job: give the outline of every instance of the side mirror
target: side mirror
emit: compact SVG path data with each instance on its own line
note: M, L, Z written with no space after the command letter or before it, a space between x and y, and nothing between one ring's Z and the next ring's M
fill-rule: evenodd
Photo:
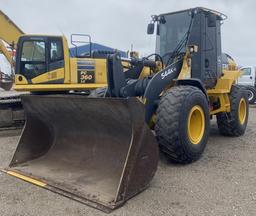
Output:
M207 21L208 19L208 27L216 27L216 22L217 20L216 15L212 14L209 14L208 17Z
M154 30L155 24L153 23L149 23L147 29L147 34L154 34Z

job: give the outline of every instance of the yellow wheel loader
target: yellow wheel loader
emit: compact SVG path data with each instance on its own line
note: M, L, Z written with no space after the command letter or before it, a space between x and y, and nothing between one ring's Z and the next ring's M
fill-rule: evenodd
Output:
M218 12L203 8L195 8L187 10L153 16L148 28L148 34L153 34L156 26L157 52L151 55L155 60L149 58L124 60L117 54L108 55L101 59L91 58L70 58L66 42L62 37L46 36L22 36L19 42L16 61L16 89L35 91L51 91L83 90L100 87L89 96L70 94L34 94L22 96L22 100L27 120L17 148L9 167L3 171L13 176L105 211L110 211L124 204L128 199L142 191L148 186L156 171L158 159L158 146L170 160L182 163L190 163L199 159L204 151L208 138L210 127L210 120L215 114L221 134L229 136L239 136L244 134L248 119L248 106L247 91L234 84L240 72L236 70L222 70L220 27L226 16Z

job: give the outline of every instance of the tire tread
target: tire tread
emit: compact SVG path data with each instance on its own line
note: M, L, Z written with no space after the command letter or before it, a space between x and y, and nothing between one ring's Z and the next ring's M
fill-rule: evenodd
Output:
M160 101L159 106L157 110L157 120L155 129L160 149L164 152L170 160L175 162L187 164L197 160L200 156L197 158L191 158L191 157L183 146L180 144L181 142L179 135L179 121L180 111L183 103L186 98L191 92L196 91L202 91L197 88L192 86L175 86L165 93L162 97Z

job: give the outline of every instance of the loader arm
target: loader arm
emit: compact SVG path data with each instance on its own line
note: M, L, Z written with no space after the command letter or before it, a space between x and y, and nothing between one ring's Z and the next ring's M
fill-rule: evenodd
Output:
M108 68L107 72L108 82L108 95L111 97L121 97L125 98L132 97L143 97L145 104L145 120L148 124L152 116L155 111L156 105L157 99L158 101L160 95L165 89L169 85L179 76L182 67L183 61L183 57L180 58L160 71L153 75L142 79L126 79L121 62L121 60L117 55L113 55L108 58ZM148 64L152 65L153 61L148 63Z

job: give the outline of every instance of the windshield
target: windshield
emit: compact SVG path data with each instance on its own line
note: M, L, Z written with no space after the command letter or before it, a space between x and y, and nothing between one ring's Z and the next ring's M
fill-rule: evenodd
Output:
M31 79L46 72L46 45L44 41L34 41L28 40L30 41L24 41L22 48L21 59L21 66L20 70L21 72L27 79Z
M22 56L22 61L40 61L44 62L45 60L45 42L43 41L26 41L23 43Z
M173 52L175 49L183 39L185 39L186 34L189 29L189 26L191 21L191 17L188 10L183 12L175 13L174 14L164 15L164 18L165 22L160 23L159 30L160 35L158 38L157 47L158 53L162 56L163 56L168 53Z

